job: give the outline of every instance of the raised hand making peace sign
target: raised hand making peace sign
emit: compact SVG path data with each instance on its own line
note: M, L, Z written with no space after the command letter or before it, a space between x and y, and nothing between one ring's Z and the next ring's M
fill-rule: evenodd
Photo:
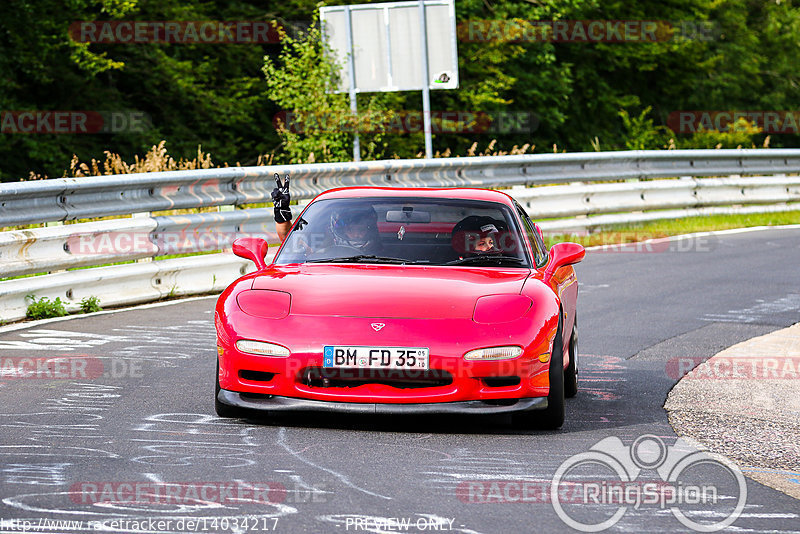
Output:
M290 207L290 196L289 185L290 179L287 173L282 185L279 174L274 174L276 186L270 194L274 203L274 216L276 223L286 223L292 221L292 215Z

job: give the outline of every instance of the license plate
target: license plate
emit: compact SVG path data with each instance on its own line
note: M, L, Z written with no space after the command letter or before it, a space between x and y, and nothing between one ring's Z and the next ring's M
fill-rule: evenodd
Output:
M429 370L429 348L351 346L324 346L323 368L355 368L378 369L406 369Z

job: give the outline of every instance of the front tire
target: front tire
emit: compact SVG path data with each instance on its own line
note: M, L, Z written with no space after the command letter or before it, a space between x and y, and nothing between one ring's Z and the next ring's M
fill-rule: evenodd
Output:
M578 391L578 340L577 315L574 320L573 329L569 344L569 363L565 371L564 381L565 397L572 398L576 396Z
M514 426L524 429L534 429L553 430L558 429L563 425L565 417L565 402L563 356L562 323L560 311L559 313L559 323L550 359L549 374L550 390L547 398L549 406L544 410L534 410L513 414L512 419Z
M216 413L219 417L232 418L244 417L245 413L242 409L219 402L219 393L221 388L219 381L219 361L217 358L216 375L216 379L214 403Z

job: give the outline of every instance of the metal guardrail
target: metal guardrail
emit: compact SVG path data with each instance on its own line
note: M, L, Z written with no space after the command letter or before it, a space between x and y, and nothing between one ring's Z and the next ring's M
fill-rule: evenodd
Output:
M3 260L2 271L5 276L16 276L168 255L194 253L230 248L234 239L243 235L257 236L277 244L271 208L255 208L228 212L118 219L0 233L0 256ZM586 184L529 188L518 186L508 192L524 205L536 219L584 216L620 212L627 212L617 216L617 222L625 222L633 216L630 212L679 208L685 210L696 208L742 204L772 204L800 201L800 177L716 178L626 182L622 183ZM594 224L593 220L570 220L542 223L546 231L569 230Z
M310 198L330 188L354 185L415 187L487 187L491 188L584 181L700 176L752 175L800 172L800 150L744 149L740 150L691 150L606 152L451 158L427 160L391 160L350 163L313 164L285 166L244 167L58 179L3 184L0 188L0 225L6 226L120 215L132 213L226 205L243 205L270 201L273 173L291 173L293 193L296 199Z
M253 269L252 263L229 254L220 253L149 262L110 266L63 272L29 278L21 278L0 282L0 307L4 321L21 319L25 317L28 302L26 296L30 294L51 299L60 298L68 312L80 311L80 300L92 296L97 297L102 307L137 304L172 297L217 292L221 291L235 279Z
M529 214L537 219L561 217L589 216L598 214L673 209L677 208L688 209L705 207L786 203L800 201L800 176L780 177L761 177L743 178L688 178L673 180L640 181L620 183L587 184L531 188L513 188L508 192L529 210ZM622 214L617 221L623 223L628 220Z
M574 230L603 224L723 211L732 205L760 205L746 209L766 211L792 208L785 203L800 200L800 177L740 177L740 175L800 173L800 150L758 150L652 151L613 152L484 157L214 169L77 178L0 184L0 225L8 226L145 213L140 216L0 233L0 276L9 277L228 247L233 238L244 234L262 236L274 243L272 209L265 208L153 217L146 212L228 205L239 206L270 201L274 172L291 174L293 197L302 201L330 188L350 185L511 188L509 193L520 201L534 218L596 216L541 223L545 231ZM25 317L25 295L62 299L74 311L84 296L98 296L103 306L141 302L172 296L219 291L250 267L249 262L226 253L62 272L0 282L0 319L13 320ZM571 182L585 183L532 188L527 186ZM623 183L586 184L585 182L626 179ZM734 174L738 177L693 179L697 176L719 176ZM684 177L677 180L651 180L666 177ZM647 211L673 208L668 212Z

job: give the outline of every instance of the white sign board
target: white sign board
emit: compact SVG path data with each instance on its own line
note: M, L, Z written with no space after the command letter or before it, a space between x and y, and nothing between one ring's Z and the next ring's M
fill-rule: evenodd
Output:
M355 92L379 92L413 90L422 90L426 82L429 89L454 89L458 87L458 72L454 0L424 0L427 38L428 80L423 81L422 48L420 26L420 5L418 1L410 1L342 6L328 6L319 8L324 38L335 55L335 60L341 66L339 92L350 92L349 58L351 42L355 85Z

